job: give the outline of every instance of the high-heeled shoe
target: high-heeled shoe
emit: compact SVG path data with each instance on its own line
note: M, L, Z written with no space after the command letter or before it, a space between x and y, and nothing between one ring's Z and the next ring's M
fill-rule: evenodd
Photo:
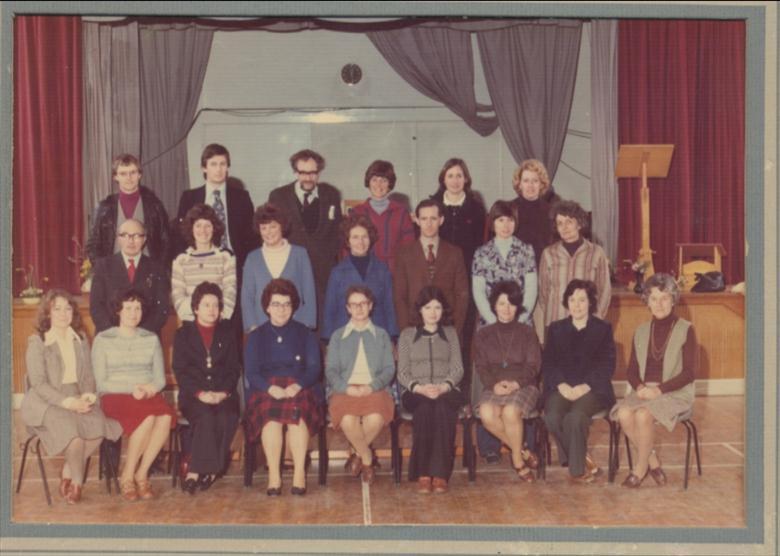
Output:
M202 475L199 480L200 490L203 491L207 490L213 485L216 480L216 475Z
M59 489L59 493L61 497L66 498L68 493L69 488L71 484L71 478L61 478Z
M301 496L305 495L307 490L306 487L300 487L292 486L291 491L290 491L292 495L296 495Z
M68 505L74 505L80 502L82 493L82 485L71 483L66 494L65 499Z
M271 497L275 496L279 496L283 493L281 487L274 487L272 488L268 488L266 492L267 496Z
M661 461L655 452L655 450L651 451L651 455L655 455L659 465L655 468L648 468L648 473L658 486L663 486L667 483L667 478L661 466Z
M181 487L184 492L188 492L189 494L194 495L198 487L199 483L199 478L185 478L181 483Z
M641 478L636 475L632 472L626 478L621 485L622 487L631 488L639 488L644 480L648 474L649 469Z

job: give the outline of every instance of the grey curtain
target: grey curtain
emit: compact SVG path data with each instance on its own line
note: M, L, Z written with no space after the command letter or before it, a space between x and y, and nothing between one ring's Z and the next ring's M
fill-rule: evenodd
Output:
M491 111L492 107L478 104L475 97L473 56L470 33L444 28L428 28L410 27L391 31L369 32L367 36L394 70L413 87L423 94L445 105L475 131L482 136L490 135L499 126L495 116L481 116L478 112Z
M115 189L111 175L111 162L114 157L124 153L139 154L141 134L139 83L138 28L136 23L115 27L82 21L84 98L83 155L83 201L85 220L89 219L95 208L101 200ZM85 232L89 233L89 222L85 221Z
M189 187L186 137L194 119L201 92L212 43L213 31L188 24L143 26L139 28L141 112L141 156L145 184L154 190L165 206L171 217L175 214L180 194Z
M618 87L617 52L618 24L617 20L594 20L590 23L591 45L591 123L592 127L591 160L592 227L594 236L601 244L612 263L616 267L619 212L618 185L615 175L618 147Z
M546 21L535 21L505 29L478 33L478 42L487 85L502 133L510 151L518 163L527 158L537 158L545 164L552 179L557 170L567 130L574 89L580 44L581 26L579 21Z

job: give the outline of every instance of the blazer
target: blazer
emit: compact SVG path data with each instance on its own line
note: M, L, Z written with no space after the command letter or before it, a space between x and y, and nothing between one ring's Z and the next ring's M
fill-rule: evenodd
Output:
M117 293L132 287L139 290L147 299L140 326L157 334L166 323L170 309L170 280L162 265L142 254L136 272L134 283L130 283L121 252L115 254L98 260L94 268L93 278L90 294L90 313L98 333L114 326L112 304Z
M452 309L454 324L459 336L462 334L469 302L469 282L464 263L461 249L440 238L434 266L435 270L433 280L429 279L427 259L420 241L416 241L400 248L396 256L396 264L394 272L394 298L398 326L402 329L413 325L415 310L414 304L418 294L424 286L435 285L441 289Z
M311 262L319 305L321 309L328 280L331 271L338 261L338 255L341 244L341 236L339 228L342 218L340 192L332 185L322 182L317 184L317 192L319 207L318 225L314 233L308 233L304 224L301 211L302 207L295 191L296 182L293 182L270 191L268 202L282 210L290 222L290 232L287 238L291 243L304 247L308 253Z
M180 391L179 396L179 406L184 407L196 401L198 391L210 391L227 392L230 398L235 398L236 390L241 371L236 334L230 322L222 320L216 324L211 349L207 352L195 322L187 321L177 330L174 340L172 366ZM207 366L209 355L211 359L211 367Z
M33 427L42 425L45 412L52 405L59 406L67 396L62 393L62 377L64 370L64 363L57 342L47 345L38 334L29 336L26 355L27 383L28 389L24 397L21 408L21 415L25 424ZM90 348L87 339L82 337L80 341L73 337L78 387L82 393L96 391L96 384L91 368Z
M243 270L243 278L240 297L240 302L243 326L246 333L252 328L256 327L269 320L261 304L261 297L264 289L272 279L260 247L249 254ZM292 318L313 329L317 326L317 312L315 288L311 265L306 250L302 247L292 244L289 257L282 271L280 277L291 281L297 289L300 299L300 304Z
M370 288L375 298L373 310L371 316L372 322L378 327L383 329L392 337L397 337L399 333L394 305L392 276L386 264L376 258L373 254L369 253L369 261L364 280L348 256L333 268L329 279L325 296L321 329L321 338L327 341L336 329L346 325L350 318L346 310L346 292L350 285L363 285Z
M245 190L228 182L225 187L225 204L228 220L228 227L227 231L232 249L237 259L237 267L240 271L249 252L259 246L259 239L253 227L254 207L250 194ZM180 197L177 215L177 222L181 223L190 209L197 204L205 203L206 188L205 184L197 188L185 190ZM177 254L185 251L187 244L179 232Z
M571 387L583 383L587 384L605 407L612 407L615 403L615 396L611 381L615 369L616 351L611 324L590 314L584 333L584 337L578 350L573 349L574 338L577 331L569 317L554 322L549 327L542 358L542 372L544 384L544 398L557 389L558 383L567 382Z

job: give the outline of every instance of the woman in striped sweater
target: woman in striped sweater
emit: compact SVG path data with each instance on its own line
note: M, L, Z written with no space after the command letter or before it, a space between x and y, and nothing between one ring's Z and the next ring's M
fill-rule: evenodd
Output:
M212 207L205 204L197 204L188 211L182 223L181 232L190 246L172 262L172 284L171 293L173 304L181 321L191 321L195 318L191 308L192 295L196 287L203 282L215 283L223 293L223 308L220 316L223 321L231 318L236 304L236 260L229 250L220 247L226 228Z

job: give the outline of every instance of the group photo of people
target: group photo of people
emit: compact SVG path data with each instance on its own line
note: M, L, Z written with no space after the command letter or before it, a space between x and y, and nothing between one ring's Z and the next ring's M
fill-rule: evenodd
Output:
M750 434L758 411L755 360L766 338L751 333L757 244L747 223L758 216L746 139L751 120L751 27L740 18L502 17L153 17L14 14L12 208L9 354L10 516L19 525L115 526L241 526L256 536L298 535L298 527L364 526L397 527L445 543L450 530L514 542L559 526L605 538L612 529L673 530L672 538L687 543L696 532L751 527L757 477Z

